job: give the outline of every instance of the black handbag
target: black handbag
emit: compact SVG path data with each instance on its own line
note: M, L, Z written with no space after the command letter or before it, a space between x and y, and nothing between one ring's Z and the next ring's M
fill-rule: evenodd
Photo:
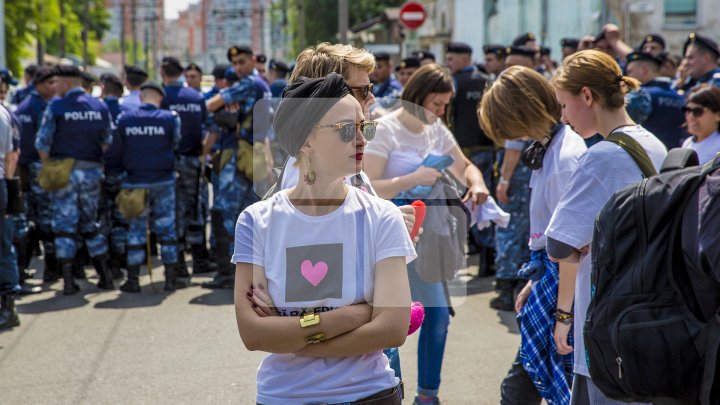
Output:
M8 201L7 206L7 214L11 215L15 215L25 213L25 205L21 185L20 179L17 177L15 177L10 179L6 179Z

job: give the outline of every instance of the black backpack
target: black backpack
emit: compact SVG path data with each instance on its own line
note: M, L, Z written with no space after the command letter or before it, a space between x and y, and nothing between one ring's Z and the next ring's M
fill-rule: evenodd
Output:
M592 276L593 294L584 327L584 336L591 377L594 383L609 398L625 401L652 402L656 404L720 404L720 374L717 369L720 343L720 311L716 310L714 318L702 319L700 307L703 302L719 302L696 296L684 263L680 234L681 219L689 200L709 173L720 167L720 159L705 165L683 168L688 161L687 150L674 149L670 152L660 174L618 191L606 204L596 219L592 247Z

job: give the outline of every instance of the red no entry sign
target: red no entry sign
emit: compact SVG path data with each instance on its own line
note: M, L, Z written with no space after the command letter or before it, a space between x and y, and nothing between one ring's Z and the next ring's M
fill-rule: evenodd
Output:
M427 14L423 6L416 2L406 2L401 8L400 12L399 19L402 24L409 29L416 29L420 27L424 22L427 16Z

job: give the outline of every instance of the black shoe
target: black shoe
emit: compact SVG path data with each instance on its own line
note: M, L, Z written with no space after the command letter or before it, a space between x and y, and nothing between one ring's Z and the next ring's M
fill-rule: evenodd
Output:
M139 284L139 272L140 266L127 266L127 280L121 285L120 290L124 292L133 293L138 293L142 291Z
M178 288L177 283L177 273L178 263L164 265L165 271L165 279L164 290L170 292L174 292Z
M482 278L485 277L490 277L495 275L494 258L494 252L492 248L484 247L480 248L480 252L478 277Z
M110 264L109 265L111 273L113 280L120 280L124 278L124 275L122 271L123 266L122 259L122 254L111 254Z
M40 286L23 283L21 281L20 285L20 289L19 294L22 295L27 295L36 294L42 292L42 287Z
M80 289L74 279L73 272L73 264L72 259L66 261L61 259L60 263L61 268L62 276L64 282L63 289L63 295L72 295L77 293Z
M217 273L214 277L212 281L203 283L202 286L203 288L214 289L230 289L234 288L235 279L234 278L234 274L225 274Z
M0 296L0 331L10 329L16 326L19 326L20 324L19 318L16 310L14 301L14 297L8 295Z
M506 311L510 311L514 310L514 292L515 280L497 280L497 287L499 291L499 297L493 298L490 302L490 307L497 310Z
M191 245L191 253L193 260L192 268L193 270L193 275L197 274L206 273L217 271L217 264L211 263L208 259L208 253L204 246L200 245Z
M86 276L85 272L84 265L76 261L76 262L73 263L72 268L72 273L74 278L77 279L85 280Z
M187 265L183 260L174 265L175 267L175 272L176 276L175 283L175 289L181 289L189 287L191 284L191 280Z
M116 289L116 288L113 282L113 278L108 264L109 258L107 254L104 254L99 256L92 258L92 263L95 268L98 275L99 280L97 284L97 288L108 290L112 290Z

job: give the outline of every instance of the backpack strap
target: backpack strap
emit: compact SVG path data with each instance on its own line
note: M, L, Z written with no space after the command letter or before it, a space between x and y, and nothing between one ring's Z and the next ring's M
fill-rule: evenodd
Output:
M622 132L616 132L609 135L605 140L612 142L618 145L631 155L633 159L639 167L646 179L657 174L652 162L643 147L632 137Z
M660 171L660 173L676 170L699 165L699 159L695 150L688 148L674 148L669 151L667 156L664 161Z

